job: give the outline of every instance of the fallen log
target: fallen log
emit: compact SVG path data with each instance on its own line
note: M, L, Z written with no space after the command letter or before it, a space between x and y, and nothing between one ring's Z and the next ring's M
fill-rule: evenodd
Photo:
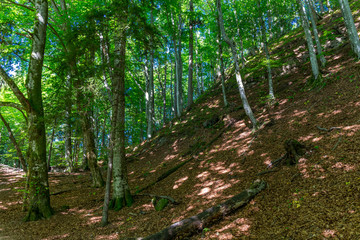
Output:
M169 240L177 238L180 239L190 236L197 232L201 232L205 227L208 227L212 224L224 218L224 216L231 214L239 208L245 205L261 191L266 188L266 182L261 180L256 180L249 189L245 190L239 194L221 204L210 208L197 215L191 217L175 223L159 232L147 237L143 238L135 238L133 239L154 240Z

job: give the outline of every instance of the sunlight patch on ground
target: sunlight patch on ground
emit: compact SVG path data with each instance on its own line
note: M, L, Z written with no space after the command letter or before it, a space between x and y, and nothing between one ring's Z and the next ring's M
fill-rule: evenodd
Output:
M119 239L119 235L116 231L116 233L114 233L110 235L102 235L96 236L95 240L96 239L97 240L108 240Z
M356 170L356 166L348 164L345 164L341 162L338 162L331 167L334 169L341 169L347 172L349 171Z
M338 231L334 230L327 229L323 231L322 234L324 237L328 238L330 237L335 238L337 233L337 232Z
M210 176L210 173L207 171L206 171L202 173L198 175L197 174L197 178L198 178L203 181L209 176Z
M0 209L3 210L7 210L8 208L3 205L1 201L0 204Z
M236 239L240 236L242 235L249 236L250 234L251 223L249 219L245 218L237 218L237 219L221 228L222 229L215 230L215 233L211 234L210 235L211 239Z
M187 180L188 180L188 176L185 176L185 177L178 179L180 180L175 181L175 186L174 184L173 189L177 189L178 188Z
M70 236L69 232L68 234L67 232L66 234L58 235L46 238L43 238L43 240L48 240L59 239L63 239L71 237Z
M201 196L207 194L211 191L211 188L207 187L206 187L202 189L201 189L199 193L196 195L200 195Z

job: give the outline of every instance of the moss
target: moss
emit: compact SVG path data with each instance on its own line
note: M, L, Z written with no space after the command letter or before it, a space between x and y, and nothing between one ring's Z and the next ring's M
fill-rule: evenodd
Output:
M156 211L161 211L167 206L169 202L168 199L163 198L158 201L154 202L153 203Z
M134 201L131 194L129 190L126 190L124 194L124 197L120 197L111 199L109 205L109 209L114 209L112 210L118 211L122 209L122 208L126 206L129 207L133 204Z

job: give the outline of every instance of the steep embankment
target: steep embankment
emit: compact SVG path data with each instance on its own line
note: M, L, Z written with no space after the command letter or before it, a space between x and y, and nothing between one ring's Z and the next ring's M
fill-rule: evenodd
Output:
M319 24L328 64L323 71L324 80L317 88L310 90L305 83L312 77L302 30L298 29L287 35L271 46L275 69L274 82L277 103L271 107L266 104L267 86L265 69L260 56L250 58L244 73L250 103L259 121L268 123L254 134L242 108L235 80L231 78L227 80L227 90L230 107L224 109L219 85L210 90L196 102L191 110L182 117L171 122L152 139L135 148L129 155L129 180L133 193L148 186L142 193L170 196L181 204L170 205L160 212L155 211L148 196L136 196L134 206L110 213L111 226L100 228L103 189L92 189L86 174L68 175L50 174L51 192L66 191L51 197L52 204L57 212L50 220L22 224L20 209L21 193L12 191L16 187L22 186L15 174L3 175L4 184L0 184L0 219L10 219L1 221L1 229L13 239L67 239L116 239L120 237L143 237L159 231L172 223L194 215L239 193L258 177L268 182L268 187L246 206L217 224L207 227L192 239L315 239L329 238L360 239L360 226L359 186L360 116L358 109L360 105L360 65L354 58L346 38L339 11L332 15L326 16ZM258 173L264 171L269 163L286 153L282 144L288 139L296 139L308 147L307 154L300 158L297 166L282 166L269 173L259 176ZM154 181L182 162L186 163L164 179L150 186ZM359 2L355 2L355 9L360 9ZM357 10L356 21L360 21Z

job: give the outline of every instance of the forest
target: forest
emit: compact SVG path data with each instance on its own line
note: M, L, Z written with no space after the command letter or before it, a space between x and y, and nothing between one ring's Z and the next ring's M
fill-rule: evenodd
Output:
M360 125L359 121L360 91L360 1L353 0L112 0L0 0L0 239L258 239L360 239L360 155Z

